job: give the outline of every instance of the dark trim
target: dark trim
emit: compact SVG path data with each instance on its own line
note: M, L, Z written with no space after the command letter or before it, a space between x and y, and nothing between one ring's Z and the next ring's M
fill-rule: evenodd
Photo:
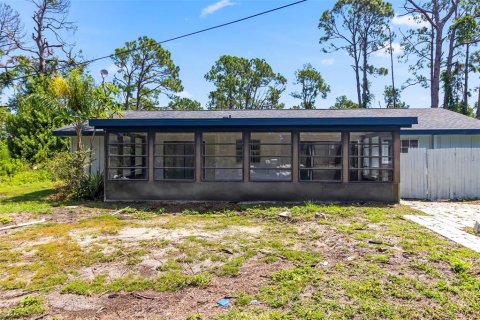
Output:
M400 131L401 135L476 135L480 134L480 129L426 129L422 130L418 129L414 129L410 130L402 130Z
M202 133L217 132L247 131L250 132L289 132L297 130L303 132L343 132L341 131L350 132L386 132L398 130L399 126L335 126L331 127L319 126L275 126L266 128L262 126L249 126L235 127L227 126L219 127L195 126L188 129L189 131L201 131ZM185 132L187 129L182 126L178 127L116 127L108 128L108 132L136 132L153 131L157 133L164 132L170 133L175 132Z
M54 130L53 132L53 136L60 137L75 137L77 136L75 131L73 130L65 131L67 130ZM82 131L82 136L93 136L94 131L92 130L88 130L90 131ZM95 136L104 136L104 131L102 130L96 130L95 132Z
M197 126L220 127L235 127L258 126L262 127L281 126L376 126L394 126L411 127L411 125L418 123L417 117L346 117L344 118L249 118L232 118L210 119L93 119L89 120L89 125L99 128L126 127L155 127L159 126L166 127L193 127Z

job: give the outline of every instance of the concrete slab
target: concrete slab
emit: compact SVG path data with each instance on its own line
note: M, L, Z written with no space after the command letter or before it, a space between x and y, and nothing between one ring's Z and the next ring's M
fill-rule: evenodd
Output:
M476 221L480 221L480 205L474 204L455 202L433 202L411 201L402 201L402 203L420 211L425 212L429 216L413 215L406 215L405 218L415 222L453 241L477 252L480 252L480 237L471 234L464 231L465 227L473 228Z

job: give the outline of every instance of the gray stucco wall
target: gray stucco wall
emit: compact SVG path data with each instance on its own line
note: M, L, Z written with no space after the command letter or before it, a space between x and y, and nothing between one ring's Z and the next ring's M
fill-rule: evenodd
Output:
M305 182L300 183L284 182L169 182L147 181L107 181L105 188L105 201L141 201L176 200L203 201L230 201L234 202L249 201L306 201L310 200L317 201L377 201L391 203L399 202L399 185L395 183L327 183Z

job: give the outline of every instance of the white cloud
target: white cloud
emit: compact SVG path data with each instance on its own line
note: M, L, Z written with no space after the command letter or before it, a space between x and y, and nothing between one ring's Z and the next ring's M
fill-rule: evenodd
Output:
M236 4L230 0L220 0L202 9L201 12L200 16L204 18L226 7L232 6Z
M186 90L181 91L183 92L178 93L178 96L182 98L190 98L192 97L191 93Z
M390 56L389 49L389 43L385 43L385 48L374 53L375 56L380 57L388 57ZM400 43L396 42L392 42L393 55L396 56L400 55L403 51L402 47L401 47Z
M324 58L326 59L322 59L321 62L320 60L321 64L326 65L333 65L335 61L335 59L333 58Z
M419 19L421 18L414 18L414 16L410 15L406 15L400 16L396 15L392 20L392 24L400 26L413 27L425 27L429 26L429 22Z

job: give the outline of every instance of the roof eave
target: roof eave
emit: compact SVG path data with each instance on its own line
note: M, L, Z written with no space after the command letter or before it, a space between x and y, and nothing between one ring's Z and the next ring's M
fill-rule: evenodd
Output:
M243 126L340 126L387 126L410 127L414 124L418 124L417 117L357 117L349 118L345 117L343 118L245 118L185 119L93 119L89 120L89 125L98 128L133 127L154 127L158 126L167 127L187 127L194 126L223 127L228 126L232 127Z
M409 129L405 130L401 129L401 134L406 135L457 135L479 135L480 133L480 129Z

